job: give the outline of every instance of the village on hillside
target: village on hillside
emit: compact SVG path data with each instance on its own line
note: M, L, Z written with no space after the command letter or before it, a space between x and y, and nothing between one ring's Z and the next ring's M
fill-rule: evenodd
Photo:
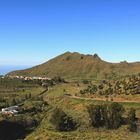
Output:
M5 75L7 76L3 76L0 78L5 79L3 78L16 79L29 80L51 80L51 78L46 77L32 76L33 77L25 76L21 76L15 75L17 76Z

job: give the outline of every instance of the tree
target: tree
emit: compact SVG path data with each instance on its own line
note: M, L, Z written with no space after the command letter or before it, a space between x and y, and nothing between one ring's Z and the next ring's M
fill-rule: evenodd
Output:
M58 109L55 109L52 115L51 121L53 125L54 125L57 130L62 131L71 131L76 129L76 122L74 122L72 118L68 116L67 115L67 114L60 109L56 108Z
M88 111L92 122L92 126L97 128L103 125L102 122L102 111L101 113L102 109L102 106L99 105L93 106L92 105L88 107Z
M83 80L83 84L89 84L90 82L91 81L85 80Z
M131 108L128 114L128 121L129 127L128 128L130 132L136 132L137 130L136 117L136 113L135 109Z
M92 105L88 107L88 111L92 122L92 126L97 128L103 126L104 126L108 129L116 129L120 127L122 122L122 114L124 110L123 106L117 103L110 103L112 104L98 105L92 106Z
M65 81L62 77L58 76L56 77L55 77L51 80L54 81L56 83L65 83Z
M97 86L95 85L91 85L93 86L89 86L88 89L90 93L91 94L95 94L93 93L97 92Z
M105 124L106 128L111 129L116 129L120 127L121 125L122 118L122 114L124 111L124 110L123 106L117 103L111 103L110 105L106 106L105 112L104 117L105 115Z

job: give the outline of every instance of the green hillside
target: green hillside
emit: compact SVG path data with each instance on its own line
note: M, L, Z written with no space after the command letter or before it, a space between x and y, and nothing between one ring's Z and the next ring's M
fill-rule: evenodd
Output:
M30 134L24 139L29 140L36 140L34 139L43 140L47 140L45 139L52 140L103 140L139 140L140 136L140 130L138 125L138 132L134 133L130 132L128 129L128 125L126 124L122 125L119 129L108 130L103 127L97 128L93 128L91 125L90 118L87 109L88 106L93 105L99 105L110 104L111 102L100 101L87 99L73 98L74 94L79 92L84 86L81 82L80 84L80 88L76 83L63 83L65 84L60 84L55 86L49 90L45 96L44 94L44 100L48 102L50 108L47 112L46 111L43 119L37 128ZM65 112L70 116L78 123L78 127L76 130L72 131L65 132L61 131L57 131L54 126L51 122L52 113L54 112L54 108L56 108L56 107L61 109ZM121 103L124 107L125 108L124 117L127 117L129 112L130 108L135 108L137 111L137 116L139 119L140 113L140 103L126 102L125 103ZM65 91L71 94L71 96L66 96L64 90L65 88Z
M14 75L31 76L46 76L52 78L50 77L60 76L66 79L98 79L96 80L105 79L113 79L121 76L125 76L139 73L140 71L140 63L138 62L132 63L128 63L125 61L118 63L112 63L104 61L96 54L92 55L85 55L74 52L74 53L67 52L47 62L29 69L19 71L15 71L8 74L10 75Z
M109 80L97 81L93 80L89 81L85 80L84 81L62 82L55 82L55 84L49 84L47 83L51 81L44 81L48 86L47 90L41 86L40 81L33 80L29 81L24 80L16 78L14 79L10 79L6 77L3 80L1 77L0 82L1 88L0 93L1 97L0 102L0 110L4 107L8 107L12 105L19 105L20 111L18 115L12 116L8 116L5 114L0 114L0 139L5 140L17 140L17 139L34 140L88 140L86 139L93 140L140 140L140 89L140 75L134 75L118 80Z

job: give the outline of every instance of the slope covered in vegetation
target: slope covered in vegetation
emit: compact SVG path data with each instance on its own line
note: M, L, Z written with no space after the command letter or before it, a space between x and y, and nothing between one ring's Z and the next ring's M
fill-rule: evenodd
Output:
M44 118L40 124L35 130L35 131L26 137L27 140L41 139L42 140L48 139L53 140L80 140L85 140L89 139L94 140L100 140L98 139L107 140L109 139L114 140L118 139L121 140L128 140L126 139L134 140L138 140L140 136L139 131L140 104L138 103L115 103L108 101L101 101L91 100L76 98L71 98L84 87L83 83L66 83L64 84L57 85L50 89L48 93L44 96L44 100L48 102L50 109L46 114ZM75 126L72 130L69 124L73 123L69 120L71 120L76 123L76 128ZM60 130L59 127L67 128L65 131L64 129ZM136 115L135 112L130 108L134 108L136 111ZM130 132L135 131L137 132ZM55 119L55 124L54 122Z

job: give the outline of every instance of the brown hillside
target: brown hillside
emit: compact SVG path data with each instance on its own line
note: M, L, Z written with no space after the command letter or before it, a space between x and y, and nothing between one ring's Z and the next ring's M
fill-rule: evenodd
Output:
M101 60L97 54L93 55L85 55L81 54L74 52L76 53L74 53L67 52L47 62L29 69L19 71L15 71L8 74L10 75L14 75L31 76L44 76L51 77L60 76L64 78L71 79L97 79L97 80L109 78L109 79L116 78L121 76L125 76L139 73L140 71L140 64L139 62L131 63L124 62L118 63L111 63Z

